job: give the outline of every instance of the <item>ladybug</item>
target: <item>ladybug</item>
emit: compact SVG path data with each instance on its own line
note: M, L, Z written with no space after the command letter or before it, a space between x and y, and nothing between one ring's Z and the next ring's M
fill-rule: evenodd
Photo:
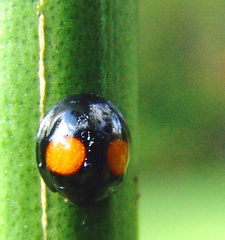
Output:
M130 136L128 127L122 114L110 101L93 94L78 94L66 98L56 104L46 115L41 122L38 130L36 150L38 169L44 181L50 190L54 192L58 192L71 201L81 206L88 206L106 197L111 193L114 192L121 183L125 175L127 169L129 158L129 146Z

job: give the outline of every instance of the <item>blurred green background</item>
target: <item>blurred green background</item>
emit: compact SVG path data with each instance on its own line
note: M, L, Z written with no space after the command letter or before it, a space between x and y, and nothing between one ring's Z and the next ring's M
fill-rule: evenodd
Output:
M199 0L195 1L185 0L139 0L140 43L140 84L139 129L141 133L139 149L139 164L138 169L140 177L140 240L225 240L225 234L225 98L225 0Z

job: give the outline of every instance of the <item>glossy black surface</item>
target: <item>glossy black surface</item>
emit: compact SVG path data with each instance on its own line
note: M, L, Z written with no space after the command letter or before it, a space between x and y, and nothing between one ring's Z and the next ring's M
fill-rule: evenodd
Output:
M57 192L79 205L86 206L91 204L107 196L117 188L123 179L124 175L117 176L111 173L108 168L106 156L107 146L115 139L122 139L129 142L129 133L128 128L122 115L118 109L109 101L92 94L81 94L68 97L55 105L47 114L41 123L39 129L37 136L37 148L36 148L38 168L42 177L47 185L52 191ZM49 142L66 136L75 137L79 139L85 144L86 148L87 156L83 165L77 173L67 176L52 173L46 166L45 154L46 148Z

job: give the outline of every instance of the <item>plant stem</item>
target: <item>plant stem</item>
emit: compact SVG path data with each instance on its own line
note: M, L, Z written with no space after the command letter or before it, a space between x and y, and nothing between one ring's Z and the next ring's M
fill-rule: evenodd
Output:
M116 240L120 239L133 240L137 239L137 190L135 180L135 156L137 101L137 30L136 26L137 8L135 0L115 1L109 2L104 0L100 1L84 0L77 1L71 0L45 1L36 5L31 0L24 3L18 0L14 0L10 2L4 1L0 4L4 19L0 24L3 34L1 38L1 70L0 77L1 83L0 109L3 114L0 119L0 131L1 135L0 150L2 161L0 173L1 179L0 187L1 193L0 209L3 213L0 217L1 224L0 239L43 239L43 232L41 224L42 213L40 195L40 182L35 159L35 137L38 124L42 111L46 112L55 103L68 95L84 92L92 92L109 99L119 107L126 117L131 130L133 150L127 177L117 193L90 208L81 208L63 200L58 194L54 194L47 190L47 216L46 239L93 239ZM41 101L39 92L41 75L43 76L46 87L40 91L45 95ZM40 59L43 55L44 68L40 71L41 66ZM41 37L44 41L44 45L38 44ZM44 104L40 111L38 106L40 102ZM40 33L40 25L43 30L43 37ZM42 45L43 51L41 56L40 49ZM39 80L37 75L39 70Z

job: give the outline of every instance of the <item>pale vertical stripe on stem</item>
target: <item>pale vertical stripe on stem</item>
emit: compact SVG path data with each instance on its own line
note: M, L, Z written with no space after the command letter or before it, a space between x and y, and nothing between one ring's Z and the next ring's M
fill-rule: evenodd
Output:
M40 118L42 119L44 116L44 110L45 92L46 84L44 74L44 58L45 44L44 21L44 17L43 13L39 13L38 27L39 47L39 69L38 74L39 78L40 94L40 104L39 102L40 108ZM42 222L43 236L43 240L47 240L47 210L46 212L47 205L46 190L46 186L43 180L41 178L41 199L42 215L41 224ZM39 9L43 4L43 0L40 0L40 2Z

